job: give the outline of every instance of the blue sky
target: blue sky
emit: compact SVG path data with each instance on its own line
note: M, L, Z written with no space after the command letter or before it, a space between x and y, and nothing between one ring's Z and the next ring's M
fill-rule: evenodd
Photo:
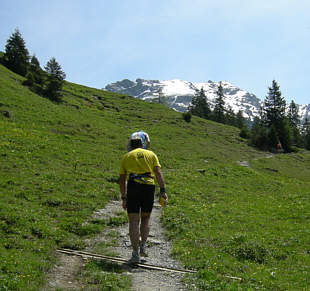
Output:
M284 96L289 103L292 99L299 104L310 104L309 82L310 70L310 0L143 0L55 0L51 1L33 0L0 0L0 50L4 51L6 42L16 28L20 30L30 54L35 54L43 67L51 57L55 57L67 76L68 81L98 88L102 88L109 83L127 78L133 80L138 78L162 80L179 79L195 82L217 81L226 80L264 100L273 79L277 81Z

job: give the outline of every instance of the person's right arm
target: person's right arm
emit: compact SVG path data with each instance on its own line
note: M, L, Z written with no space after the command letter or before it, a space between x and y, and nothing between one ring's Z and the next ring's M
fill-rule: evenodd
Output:
M127 201L126 184L126 174L120 174L120 183L119 181L121 195L122 203L123 210L124 209L128 208L127 207Z

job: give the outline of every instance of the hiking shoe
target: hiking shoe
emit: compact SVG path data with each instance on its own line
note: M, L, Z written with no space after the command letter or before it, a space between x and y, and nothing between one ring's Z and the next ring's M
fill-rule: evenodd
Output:
M148 257L148 254L146 252L146 246L144 242L144 244L140 241L139 245L140 247L140 256L147 257Z
M133 251L132 254L132 256L128 261L129 264L135 264L140 263L140 257L138 252Z

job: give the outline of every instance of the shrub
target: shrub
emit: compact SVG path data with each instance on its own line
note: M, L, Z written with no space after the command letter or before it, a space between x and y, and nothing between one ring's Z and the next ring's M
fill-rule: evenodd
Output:
M248 139L250 136L250 134L248 128L245 126L243 126L240 131L239 135L240 137Z
M182 114L183 118L186 122L190 122L192 117L192 116L191 112L187 111L189 112L185 112Z

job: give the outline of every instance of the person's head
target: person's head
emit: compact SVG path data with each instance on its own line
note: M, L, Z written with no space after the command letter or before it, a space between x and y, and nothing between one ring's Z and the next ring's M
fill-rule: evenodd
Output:
M139 134L135 134L131 136L130 143L131 149L142 148L143 148L143 142L141 136Z

